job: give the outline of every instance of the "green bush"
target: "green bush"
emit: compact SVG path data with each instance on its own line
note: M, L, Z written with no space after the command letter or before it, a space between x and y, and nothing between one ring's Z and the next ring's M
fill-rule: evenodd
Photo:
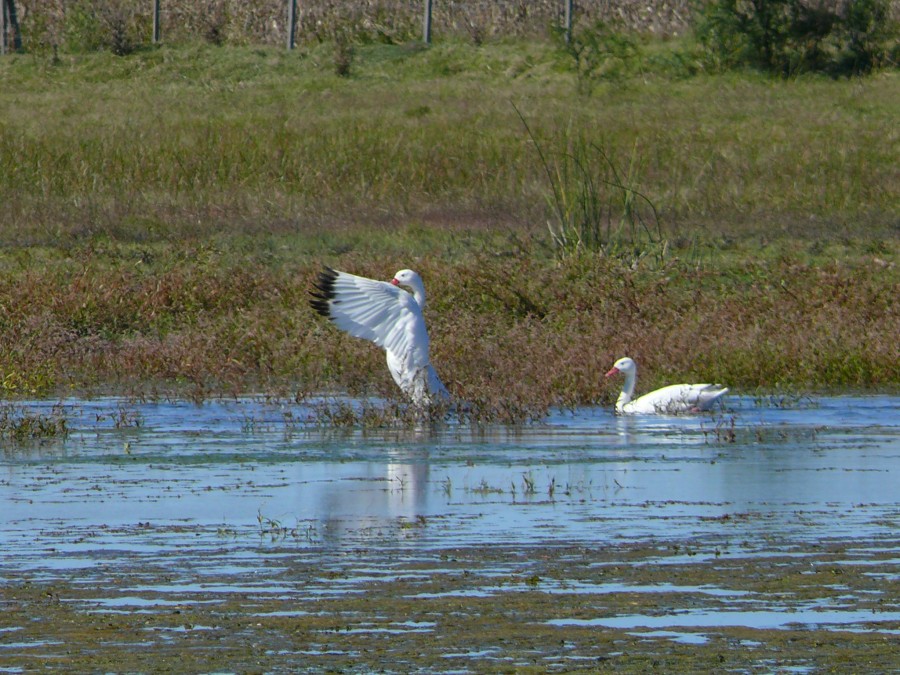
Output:
M893 43L895 53L897 49L898 28L890 18L888 0L858 0L850 3L846 11L846 18L839 27L841 32L844 49L839 58L838 67L845 72L867 72L885 66L891 59L889 46Z
M633 73L639 67L640 55L640 46L635 37L623 29L616 28L602 21L598 21L590 25L579 26L572 33L569 40L564 40L564 31L557 31L557 37L563 52L571 58L577 78L579 92L589 94L597 80L620 81Z
M890 46L897 41L897 24L890 19L889 0L855 0L840 7L826 7L803 0L713 0L700 12L695 31L707 54L709 64L718 69L727 69L748 66L789 77L804 72L823 72L835 75L861 75L890 64Z
M142 19L132 6L123 0L103 0L99 3L82 0L66 14L65 29L65 43L68 51L83 52L97 51L104 48L121 57L134 52L141 42L140 35L149 35L149 29L143 25L147 21Z
M83 0L67 13L64 32L65 45L70 51L83 52L97 51L104 46L102 24L99 14L94 9L91 3L86 0Z

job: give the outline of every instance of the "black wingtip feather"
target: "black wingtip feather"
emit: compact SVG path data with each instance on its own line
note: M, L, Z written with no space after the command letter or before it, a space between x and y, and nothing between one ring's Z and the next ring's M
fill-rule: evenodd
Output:
M311 292L310 306L319 314L326 317L330 317L330 304L334 299L335 295L334 288L338 272L331 268L326 266L320 274L314 285L317 292Z

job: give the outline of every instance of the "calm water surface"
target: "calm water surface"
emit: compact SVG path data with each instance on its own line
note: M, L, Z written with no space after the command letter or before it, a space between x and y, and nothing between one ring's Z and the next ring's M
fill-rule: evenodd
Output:
M71 432L66 440L26 446L5 444L0 455L0 579L25 572L38 581L64 577L88 584L115 577L119 565L163 565L172 570L171 582L96 600L102 612L165 603L157 593L183 593L285 592L278 578L280 549L265 547L276 540L344 570L340 580L305 589L313 593L351 592L355 584L391 576L434 549L499 542L528 551L537 546L570 545L597 547L625 542L680 542L696 557L805 554L809 547L848 540L858 542L847 553L847 564L867 565L866 551L857 544L868 539L880 552L893 551L893 577L900 566L900 397L820 397L790 404L731 396L725 413L703 417L618 418L602 408L555 413L542 424L527 427L404 431L322 430L306 423L310 409L251 400L144 404L115 399L62 402ZM749 625L783 625L785 617L757 610L717 617L682 613L678 618L622 616L601 621L663 629L727 621ZM819 608L818 622L855 623L869 617ZM25 407L48 414L53 404L36 401ZM900 621L895 603L879 618ZM375 544L375 552L355 557L347 553ZM378 559L378 549L394 551L389 565Z

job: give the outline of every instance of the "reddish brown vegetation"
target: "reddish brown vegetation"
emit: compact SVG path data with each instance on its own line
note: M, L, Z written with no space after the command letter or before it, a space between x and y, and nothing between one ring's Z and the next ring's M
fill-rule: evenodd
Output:
M551 405L611 401L616 391L601 376L616 357L627 354L641 360L643 388L670 380L721 381L736 390L839 387L886 388L900 382L898 287L895 271L865 262L813 264L789 257L708 269L674 261L659 267L628 267L619 261L596 257L557 262L512 252L509 256L476 256L461 262L438 258L364 260L352 254L327 261L337 267L375 278L389 278L396 269L410 264L421 272L429 291L428 319L435 365L453 394L481 404L510 418ZM329 390L397 396L379 348L343 334L311 311L306 300L319 264L272 266L245 260L231 262L194 249L168 264L145 270L133 260L86 253L76 260L2 277L1 367L8 395L56 394L68 391L112 391L141 395L184 394L198 397L258 392L287 396Z

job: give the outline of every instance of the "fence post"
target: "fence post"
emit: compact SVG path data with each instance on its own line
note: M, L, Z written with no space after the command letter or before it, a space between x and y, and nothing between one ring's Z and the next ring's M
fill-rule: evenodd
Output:
M160 0L154 0L153 17L153 29L152 42L155 44L159 43L161 38L160 13Z
M8 47L8 25L7 4L7 0L0 0L0 54L6 54Z
M425 44L430 44L431 40L432 20L432 16L433 0L425 0L424 22L423 29L423 40Z
M286 46L288 50L293 50L295 45L296 15L296 0L287 0L287 37Z
M13 37L13 50L17 52L22 52L22 39L14 0L0 0L0 34L0 53L5 54L9 52L9 32L12 31Z
M573 0L565 0L565 40L568 45L571 41L572 35L573 7Z

